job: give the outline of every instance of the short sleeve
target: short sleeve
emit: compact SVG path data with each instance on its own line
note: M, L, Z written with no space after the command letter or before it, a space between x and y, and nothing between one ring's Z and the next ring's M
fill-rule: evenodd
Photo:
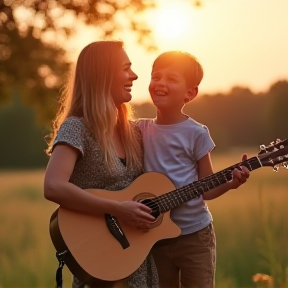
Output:
M84 124L81 120L80 118L74 117L68 117L62 124L58 132L53 145L52 150L59 144L66 144L70 146L75 148L81 152L82 156L84 155L84 139L85 141L84 134L85 128Z
M196 160L197 161L201 159L204 156L209 153L215 148L215 144L211 137L207 126L203 125L201 131L196 139L194 147L194 152Z

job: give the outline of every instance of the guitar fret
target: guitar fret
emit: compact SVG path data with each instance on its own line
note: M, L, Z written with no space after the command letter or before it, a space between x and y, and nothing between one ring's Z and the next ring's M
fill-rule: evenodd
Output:
M176 195L177 196L179 197L174 197L174 201L173 204L178 206L179 205L183 204L181 203L183 202L179 200L181 200L181 195L178 191Z
M194 182L183 187L172 191L160 196L156 197L155 201L156 201L160 211L160 213L164 213L174 208L184 204L191 200L201 196L204 193L225 183L232 180L232 173L233 169L241 166L245 166L251 171L262 166L257 157L253 157L253 158L243 161L216 173Z

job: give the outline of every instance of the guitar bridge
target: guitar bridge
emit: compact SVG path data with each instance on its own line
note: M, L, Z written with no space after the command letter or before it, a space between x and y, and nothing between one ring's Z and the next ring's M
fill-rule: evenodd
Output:
M123 231L119 225L118 224L116 220L112 215L106 214L105 213L105 218L107 226L110 232L118 242L119 242L123 249L125 249L129 247L130 245Z

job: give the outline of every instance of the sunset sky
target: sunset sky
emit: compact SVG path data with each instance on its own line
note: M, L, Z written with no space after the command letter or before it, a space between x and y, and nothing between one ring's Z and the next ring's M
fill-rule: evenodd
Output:
M147 20L153 31L155 39L155 43L159 48L158 52L149 53L135 43L126 32L119 36L125 43L125 47L132 63L132 67L139 77L133 87L133 101L142 102L149 100L148 88L152 62L159 53L170 50L183 50L194 54L202 63L204 70L204 78L200 86L200 93L208 93L227 92L235 85L248 87L254 92L265 92L271 84L279 80L288 80L288 0L202 0L202 7L193 7L188 0L156 0L159 6L157 11L146 13ZM93 39L97 40L92 30L85 29L85 33L81 33L82 41L77 40L75 51L80 50Z

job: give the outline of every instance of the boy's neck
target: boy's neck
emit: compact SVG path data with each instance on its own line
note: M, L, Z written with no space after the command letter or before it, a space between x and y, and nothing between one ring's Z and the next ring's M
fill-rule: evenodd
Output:
M181 112L182 113L172 114L174 113L167 114L169 113L161 113L158 109L155 123L161 125L166 125L179 123L185 121L188 117L188 116Z

